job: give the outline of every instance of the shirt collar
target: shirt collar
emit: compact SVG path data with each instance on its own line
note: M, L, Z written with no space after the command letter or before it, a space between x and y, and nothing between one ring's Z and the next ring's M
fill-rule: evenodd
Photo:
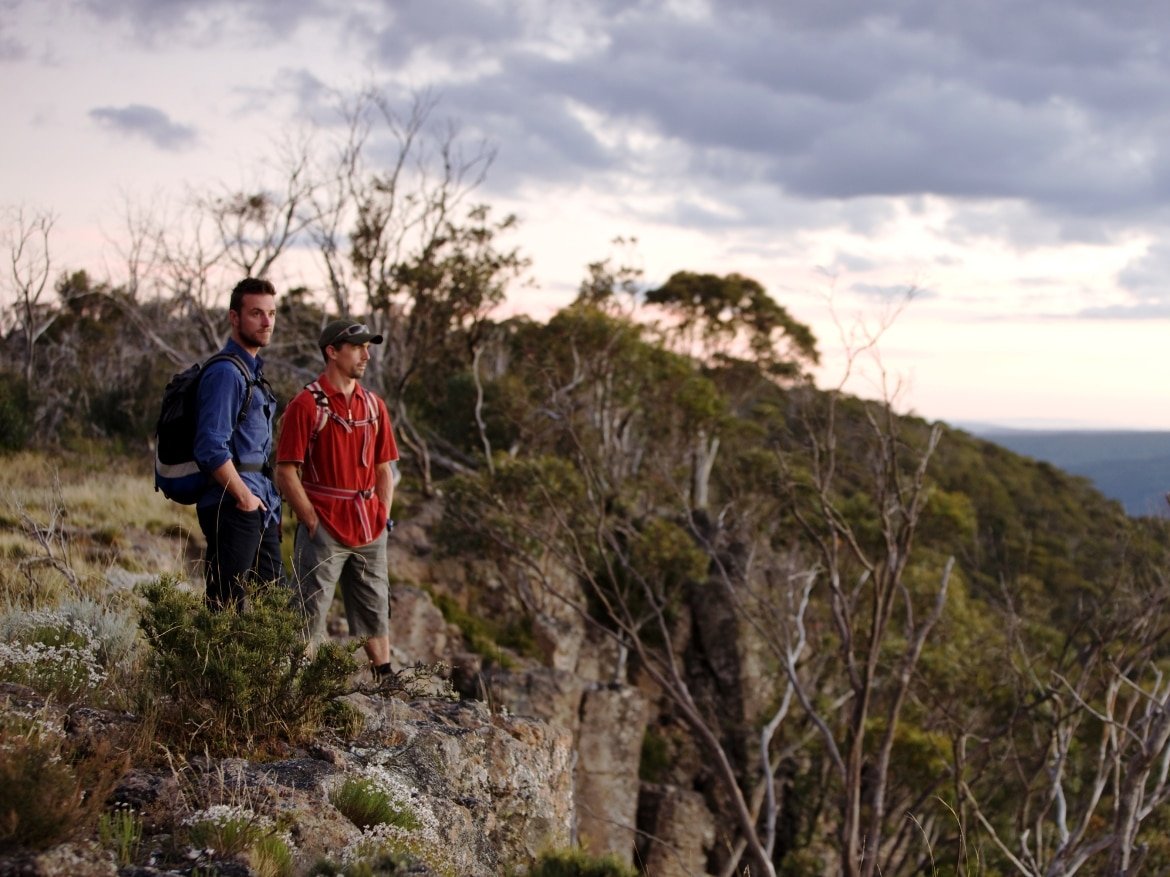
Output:
M322 372L318 377L318 381L326 395L344 398L344 394L328 380L326 373ZM355 385L354 396L360 396L364 399L366 391L359 380Z
M239 356L252 370L254 374L258 373L263 365L263 359L258 355L253 355L236 342L233 338L229 337L225 346L224 351Z

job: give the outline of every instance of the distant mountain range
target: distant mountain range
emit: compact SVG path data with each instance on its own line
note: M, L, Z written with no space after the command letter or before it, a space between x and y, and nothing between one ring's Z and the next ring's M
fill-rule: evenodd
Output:
M1110 498L1120 501L1128 515L1170 517L1170 505L1165 498L1170 486L1170 432L1155 431L1032 430L1014 429L982 424L968 424L958 426L965 431L1027 457L1052 464L1069 473L1088 477L1101 493Z

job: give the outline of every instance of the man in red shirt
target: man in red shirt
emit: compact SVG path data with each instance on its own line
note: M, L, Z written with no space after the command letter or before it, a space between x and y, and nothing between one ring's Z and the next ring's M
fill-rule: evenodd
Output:
M283 414L276 455L276 483L298 520L292 559L310 642L316 645L326 638L326 618L336 586L340 584L351 635L366 637L365 648L376 678L389 673L389 610L387 546L393 490L392 462L399 456L384 400L358 383L370 360L369 344L382 344L383 336L373 334L364 324L339 319L326 326L319 339L326 370L292 399Z

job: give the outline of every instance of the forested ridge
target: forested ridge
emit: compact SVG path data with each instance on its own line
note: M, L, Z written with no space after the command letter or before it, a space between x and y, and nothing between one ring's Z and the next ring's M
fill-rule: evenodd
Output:
M319 327L341 312L361 318L386 335L366 380L390 402L405 460L400 516L433 499L444 509L434 537L442 557L475 571L468 579L507 593L473 604L486 621L517 633L498 647L517 661L540 660L527 638L551 599L611 646L605 671L614 684L639 688L653 703L643 745L642 780L700 792L718 827L705 864L712 874L1133 874L1166 872L1170 691L1166 683L1167 522L1130 517L1085 481L966 434L811 382L819 339L757 282L728 269L722 276L681 270L656 285L609 259L589 266L576 299L545 321L495 316L523 274L524 257L500 244L514 220L461 204L457 175L405 207L427 210L422 236L395 235L402 195L378 172L356 172L331 211L306 196L298 233L316 241L332 285L284 291L265 370L283 402L317 372ZM224 238L219 262L167 262L172 280L155 288L13 259L16 300L6 315L0 393L0 446L139 457L148 478L149 440L161 390L173 372L218 347L227 292L214 279L267 270L286 254L271 230L299 206L243 193L205 204ZM15 239L49 246L51 229L21 218Z

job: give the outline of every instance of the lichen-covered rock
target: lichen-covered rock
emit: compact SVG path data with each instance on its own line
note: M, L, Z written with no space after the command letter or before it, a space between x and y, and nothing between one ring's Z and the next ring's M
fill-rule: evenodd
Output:
M355 759L363 763L382 765L405 776L430 803L439 823L438 833L459 857L460 874L489 876L532 863L543 848L569 844L572 821L572 737L569 731L532 719L492 714L482 702L420 702L412 704L386 701L387 726L395 735L387 740L364 741L352 751Z
M483 672L482 675L489 702L505 708L511 714L538 719L568 730L575 735L580 722L580 708L583 695L588 686L586 682L574 674L549 668L538 667L521 672L513 672L495 668Z
M166 767L137 766L124 773L106 804L127 806L142 821L144 854L154 861L134 866L141 875L190 866L183 856L213 865L221 873L248 873L247 854L188 849L188 824L200 814L224 808L279 827L293 844L299 873L305 873L320 859L342 862L364 843L378 843L377 831L362 831L334 805L332 796L350 776L385 781L416 823L395 835L398 846L414 855L419 865L409 873L485 877L527 869L542 849L569 845L573 821L572 732L540 721L494 713L484 703L423 700L408 703L375 695L352 695L348 700L366 716L366 730L353 741L323 740L282 760L260 763L241 758L172 758ZM116 871L110 852L92 844L64 845L42 852L0 857L0 877L113 877ZM36 709L45 721L65 726L68 716L82 743L103 728L126 732L134 717L91 709L66 711L47 703L32 691L10 687L8 708Z

